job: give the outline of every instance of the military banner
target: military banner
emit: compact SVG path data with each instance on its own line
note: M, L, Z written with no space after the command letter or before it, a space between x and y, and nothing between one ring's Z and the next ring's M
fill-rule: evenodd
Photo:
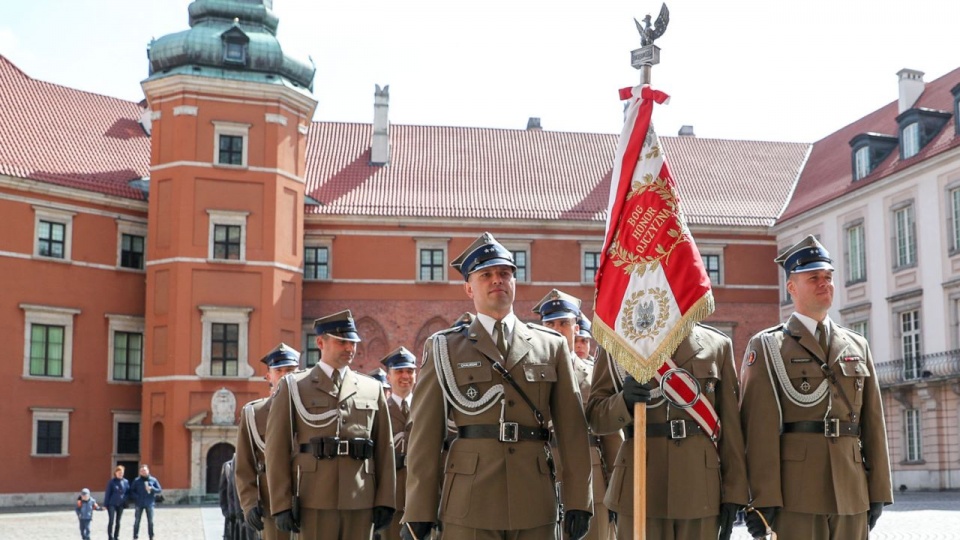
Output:
M695 324L713 313L714 303L710 281L681 211L678 191L669 171L662 148L651 123L653 103L663 103L669 98L666 94L644 85L620 90L621 99L630 99L614 163L604 244L596 277L597 295L594 320L594 337L638 381L647 381L657 374Z

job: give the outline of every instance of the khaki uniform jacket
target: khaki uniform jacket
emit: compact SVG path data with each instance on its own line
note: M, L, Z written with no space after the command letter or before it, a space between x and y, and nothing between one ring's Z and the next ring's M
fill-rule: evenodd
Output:
M435 368L432 339L425 346L424 359L413 405L408 461L407 489L404 522L438 522L451 523L469 528L497 530L520 530L548 525L557 521L557 501L545 450L546 443L538 441L502 443L495 439L454 439L443 469L442 496L436 491L441 479L437 462L446 435L445 402ZM586 424L566 342L559 334L541 326L517 321L513 331L505 367L544 417L544 424L553 421L559 449L566 458L562 479L565 508L592 512L590 460ZM500 355L489 334L477 320L467 328L445 331L452 375L460 393L482 396L494 385L503 385L504 399L478 415L465 414L451 406L448 413L457 426L498 424L502 413L507 421L530 427L538 427L534 413L517 392L491 366L489 360L500 362Z
M874 364L866 340L858 334L831 322L828 332L830 339L829 350L825 355L817 340L795 316L787 322L757 334L749 342L741 369L742 388L741 413L747 448L747 462L754 507L781 507L792 512L849 515L867 512L870 502L891 503L893 499L887 443L880 391ZM845 436L830 439L819 433L781 433L781 422L822 421L827 417L850 423L849 409L835 388L827 382L828 392L821 402L809 407L800 407L787 398L777 376L769 371L773 365L761 340L763 335L771 335L779 345L785 371L792 387L802 394L813 394L825 378L816 359L827 363L835 374L860 423L860 438ZM809 385L808 393L800 390L805 380Z
M702 398L711 402L720 419L721 431L717 447L702 433L689 431L687 439L673 440L666 437L647 437L647 517L674 520L695 519L718 515L720 502L744 505L748 502L748 489L745 465L743 438L737 406L739 392L731 341L720 332L698 324L676 350L672 358L677 366L689 372L700 382ZM633 424L633 418L622 396L622 380L607 352L602 350L598 355L591 395L587 407L587 414L591 428L597 433L609 433ZM604 501L608 508L627 516L633 516L633 463L634 441L631 437L624 442L614 464L612 478ZM647 424L659 424L678 419L693 420L686 412L660 399L649 402L647 409Z
M253 442L254 438L249 428L246 418L249 409L253 413L257 435L262 441L266 430L267 418L270 408L270 398L263 398L247 403L242 409L236 447L236 463L235 470L237 490L241 507L245 515L259 504L266 516L271 516L269 500L268 484L265 472L265 461L264 454Z
M299 492L301 508L329 510L358 510L380 506L395 508L396 474L392 431L386 402L381 384L373 378L347 370L342 382L339 397L334 393L332 381L318 365L310 370L287 375L280 382L268 415L265 453L271 510L274 515L290 508L299 469L301 475ZM337 436L337 420L322 428L309 426L294 409L292 415L296 428L296 449L291 453L291 395L287 383L292 380L296 384L304 407L309 414L319 414L339 408L340 421L339 438L371 438L374 442L374 458L360 461L347 456L318 460L310 453L301 453L298 447L316 437Z
M408 440L407 438L410 426L410 415L404 415L400 406L392 399L387 399L394 439L395 451L396 456L407 453ZM397 470L396 476L396 483L397 487L396 500L396 509L401 512L405 506L405 495L406 467Z

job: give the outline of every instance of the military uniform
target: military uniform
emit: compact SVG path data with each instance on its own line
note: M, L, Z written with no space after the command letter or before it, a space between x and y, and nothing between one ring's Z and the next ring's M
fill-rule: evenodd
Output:
M744 446L737 407L738 387L731 341L720 332L698 324L678 347L673 356L673 361L696 378L702 391L701 397L712 404L720 420L720 435L716 447L685 411L668 403L655 390L654 398L647 406L647 476L646 483L647 539L717 539L721 503L744 505L749 501L744 460ZM633 418L621 395L624 373L602 348L597 357L591 395L586 409L591 428L598 434L625 430L625 440L614 462L612 478L604 502L609 508L618 513L618 539L633 539L634 471L633 465L634 445ZM682 422L687 436L677 439L670 431L673 422Z
M395 463L392 432L387 405L380 383L372 378L342 367L340 389L336 392L334 380L323 370L325 356L311 370L287 375L280 383L268 415L265 453L271 510L281 523L280 513L291 511L294 494L299 496L299 540L309 540L338 538L342 540L370 538L378 508L395 509ZM336 331L324 327L324 319L318 319L316 326L319 335ZM350 316L349 335L357 336Z
M393 432L396 466L397 471L396 476L396 512L389 527L380 534L381 539L399 540L400 536L401 521L405 507L406 471L406 463L409 431L411 422L410 415L410 406L412 399L412 393L405 398L395 395L387 398L388 407ZM379 361L388 369L416 369L416 357L402 345Z
M826 313L833 295L832 262L825 248L811 235L789 248L775 260L786 272L788 286L798 310L787 322L761 332L750 340L741 367L741 415L748 450L747 461L753 505L759 512L747 514L747 528L761 529L757 516L764 515L782 540L817 538L843 540L867 537L869 529L880 515L883 505L893 502L887 443L880 390L868 344L861 335L833 323Z

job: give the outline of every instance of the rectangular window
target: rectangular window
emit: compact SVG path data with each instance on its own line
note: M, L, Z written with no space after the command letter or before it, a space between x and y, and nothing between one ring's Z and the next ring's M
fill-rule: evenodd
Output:
M904 411L905 441L905 457L907 462L917 462L922 460L922 447L920 417L920 411L917 409L909 409Z
M219 156L218 163L230 165L243 165L243 136L233 135L227 135L221 134L219 137Z
M143 340L143 333L116 331L114 335L114 361L113 376L114 380L127 381L140 381L142 376Z
M849 325L850 329L859 334L869 341L868 328L868 320L863 320L854 322Z
M121 249L120 266L125 268L144 269L144 262L145 240L143 236L128 234L121 234Z
M865 233L863 224L860 223L846 228L846 253L847 283L858 283L866 280L866 264L865 241Z
M915 122L905 127L902 132L901 149L902 159L907 159L917 154L920 148L920 136L919 123Z
M721 258L719 254L701 254L701 256L704 266L713 285L717 285L721 284Z
M904 267L915 264L916 260L916 244L913 205L911 204L895 211L894 216L896 260L896 268Z
M901 351L904 364L904 378L908 380L920 378L921 372L921 350L920 310L916 309L900 313L901 335Z
M528 279L528 275L527 250L511 250L512 254L514 258L514 262L517 268L515 274L516 282L526 282Z
M66 225L62 223L40 220L38 226L38 255L47 257L58 258L65 258L65 251Z
M420 266L419 279L422 281L442 281L444 273L444 249L420 248Z
M36 420L36 454L51 455L58 455L63 454L63 430L64 422L57 420Z
M214 242L213 259L239 260L241 253L241 233L242 227L238 225L214 225Z
M239 324L211 323L211 341L210 346L211 376L237 376L238 372L239 344Z
M957 188L950 191L949 197L950 203L951 229L952 234L951 243L952 241L951 251L955 252L960 251L960 188Z
M320 350L316 342L316 334L311 334L307 336L306 344L305 367L310 368L316 365L320 359Z
M63 377L64 343L65 327L61 326L38 324L31 324L30 356L30 375L35 376Z
M140 450L140 424L137 422L117 422L117 429L116 454L139 454Z
M582 281L585 283L594 282L596 274L600 264L600 251L585 251L583 254L583 277Z
M864 146L857 150L854 155L854 180L862 179L870 173L869 146Z
M308 246L305 248L304 269L304 279L309 280L326 280L330 278L329 267L329 255L328 248L323 246Z

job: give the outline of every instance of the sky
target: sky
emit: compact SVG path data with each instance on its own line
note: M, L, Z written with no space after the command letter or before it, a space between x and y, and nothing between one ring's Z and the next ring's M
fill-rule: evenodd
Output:
M618 134L623 124L618 88L639 84L639 72L630 66L630 52L641 44L633 19L660 12L660 1L582 0L444 0L273 0L273 9L280 19L278 38L287 52L316 63L314 94L319 103L314 120L372 123L375 84L390 86L390 122L396 124L525 129L528 117L539 117L544 130ZM953 0L669 0L670 24L660 40L661 63L652 69L652 86L671 95L671 102L655 109L653 120L659 135L675 135L682 125L692 125L698 137L812 143L897 98L897 72L904 67L923 71L928 82L960 67L955 41L960 2ZM144 97L139 83L148 75L146 48L151 39L188 29L187 0L0 0L0 52L32 78L137 102Z

